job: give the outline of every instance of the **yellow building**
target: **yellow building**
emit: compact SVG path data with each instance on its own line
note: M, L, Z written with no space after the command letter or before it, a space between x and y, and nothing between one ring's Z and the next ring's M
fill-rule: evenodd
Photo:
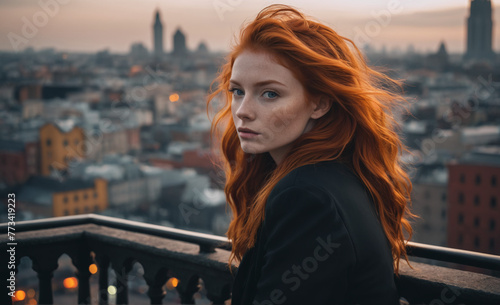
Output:
M72 178L61 180L52 177L44 176L32 176L20 188L16 193L16 197L19 207L24 210L32 212L36 217L52 217L92 213L102 211L108 209L108 196L107 181L98 177L92 181Z
M65 126L52 123L48 123L40 128L40 157L41 175L49 175L54 170L64 170L68 168L68 163L72 158L80 159L85 157L84 149L84 131L81 127Z
M90 185L84 185L80 188L75 189L71 188L65 191L54 192L52 198L52 213L53 217L62 216L84 214L106 210L108 206L107 181L103 179L94 179L94 185L90 187Z

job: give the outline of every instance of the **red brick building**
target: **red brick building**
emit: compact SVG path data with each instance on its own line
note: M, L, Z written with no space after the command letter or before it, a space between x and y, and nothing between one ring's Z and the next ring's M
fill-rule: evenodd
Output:
M39 174L39 142L26 142L14 140L0 140L0 182L10 186L23 183L31 176Z
M155 155L149 158L149 163L154 166L172 168L194 168L209 171L214 169L213 161L212 160L213 158L209 149L195 148L197 149L187 149L181 152L181 156Z
M495 153L479 152L471 153L460 161L448 164L449 173L448 192L448 246L451 247L500 255L500 152Z

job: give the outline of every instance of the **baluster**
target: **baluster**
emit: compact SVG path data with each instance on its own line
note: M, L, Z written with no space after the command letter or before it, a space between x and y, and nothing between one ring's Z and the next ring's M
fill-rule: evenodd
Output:
M89 267L92 262L92 259L90 255L90 250L86 249L79 249L76 259L73 262L77 269L78 285L78 304L90 304L90 287L89 283L90 275Z
M52 281L54 271L58 268L58 253L46 251L42 252L37 252L36 257L29 256L32 260L32 269L37 273L39 281L39 304L53 304L53 300Z
M116 264L114 260L112 263L112 267L115 272L117 280L117 293L116 304L128 304L128 274L132 268L132 261L126 261L122 263L117 263Z
M99 271L99 305L108 305L108 294L107 290L109 285L108 278L108 271L110 262L108 257L103 255L96 255L96 261L98 265Z
M144 271L144 278L148 286L149 286L148 295L150 298L151 304L162 304L163 297L164 299L165 293L162 288L169 278L167 272L165 268L158 269L155 265L143 265Z
M176 288L180 296L181 300L181 304L195 304L193 296L199 289L199 277L196 275L190 275L186 273L180 273L180 275L175 277L179 278L179 283Z

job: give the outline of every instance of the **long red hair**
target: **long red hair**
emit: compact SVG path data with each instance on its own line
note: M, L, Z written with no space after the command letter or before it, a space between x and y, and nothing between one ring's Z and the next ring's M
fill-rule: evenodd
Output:
M337 159L347 163L364 183L372 196L380 221L391 245L396 275L399 270L399 262L401 255L407 260L404 231L411 237L412 229L407 218L413 216L409 209L411 188L411 182L399 158L402 150L406 150L396 131L397 125L392 114L393 107L405 100L400 93L401 83L367 66L362 54L351 40L339 35L329 27L309 18L290 6L282 5L272 5L263 9L254 20L242 28L238 41L233 47L212 86L208 99L207 106L216 101L218 109L212 123L212 133L220 143L221 164L225 173L225 194L233 216L226 234L232 242L232 250L229 260L229 267L234 259L241 260L246 251L254 246L258 229L264 218L265 204L271 191L278 181L295 168L324 161ZM282 162L277 166L268 153L252 155L243 151L232 119L231 95L228 91L233 64L237 56L244 50L255 50L267 52L292 71L294 75L304 86L309 96L326 95L332 100L332 107L327 113L317 120L313 128L296 139Z

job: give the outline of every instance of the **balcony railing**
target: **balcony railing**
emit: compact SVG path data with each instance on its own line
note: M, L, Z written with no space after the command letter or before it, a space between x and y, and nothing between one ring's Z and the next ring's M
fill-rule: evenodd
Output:
M58 259L63 254L68 254L77 270L78 286L78 304L90 304L91 300L89 280L91 275L89 269L89 264L96 263L101 271L110 268L115 271L117 287L116 304L128 304L128 296L127 275L136 261L143 266L145 280L149 288L147 293L152 304L161 304L165 294L163 286L171 276L179 280L176 288L182 304L195 304L194 295L199 289L199 279L203 279L208 299L214 304L222 304L229 299L233 278L227 265L231 244L223 237L92 214L29 221L17 222L15 226L15 241L8 240L6 223L0 225L0 253L3 273L8 280L9 270L7 266L11 256L7 249L15 248L15 263L19 266L20 258L27 256L32 260L32 268L37 273L39 281L39 297L38 304L53 304L52 278L58 266ZM401 295L411 304L500 304L500 278L483 274L413 262L414 269L409 268L405 263L401 264L401 276L396 280ZM500 256L427 245L410 242L408 246L408 253L412 256L483 268L498 273L500 269ZM99 272L99 304L108 304L108 272ZM12 299L8 294L9 288L4 285L4 292L0 300L0 304L12 304Z

